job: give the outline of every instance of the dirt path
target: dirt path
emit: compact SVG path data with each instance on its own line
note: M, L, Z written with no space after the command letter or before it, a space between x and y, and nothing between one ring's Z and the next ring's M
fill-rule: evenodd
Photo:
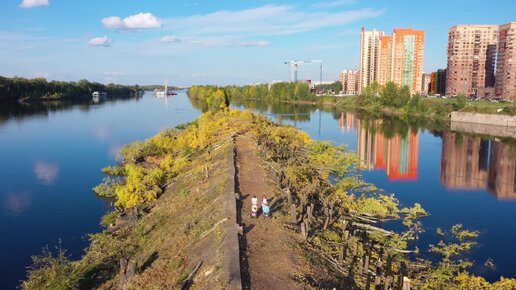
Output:
M293 278L296 273L302 273L301 269L305 267L304 260L293 246L295 242L291 232L284 228L283 223L286 217L272 211L272 218L267 219L262 215L255 219L250 216L251 208L251 198L255 194L261 205L261 200L264 195L270 200L272 199L271 208L275 209L275 188L267 182L267 173L261 165L257 153L256 142L248 135L243 135L236 138L236 150L237 190L244 200L240 203L240 213L241 223L244 227L244 235L240 240L243 289L304 289L301 285L296 284Z

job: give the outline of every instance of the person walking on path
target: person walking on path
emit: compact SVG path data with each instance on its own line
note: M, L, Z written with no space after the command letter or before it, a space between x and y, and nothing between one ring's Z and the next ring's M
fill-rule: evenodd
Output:
M252 204L251 209L251 216L254 218L256 218L258 213L258 200L256 196L253 196L251 200Z
M265 217L269 217L270 211L270 207L268 205L268 201L266 197L264 196L263 195L262 204L262 211Z

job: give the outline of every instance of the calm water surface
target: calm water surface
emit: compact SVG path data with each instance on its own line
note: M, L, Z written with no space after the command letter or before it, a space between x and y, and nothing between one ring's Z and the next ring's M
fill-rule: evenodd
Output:
M51 103L46 106L39 104L5 107L0 108L0 289L13 289L25 275L25 267L31 264L30 256L40 253L43 246L48 245L52 248L61 240L63 248L67 249L74 259L80 257L87 244L86 234L100 231L99 219L109 208L109 204L95 197L91 189L103 179L100 169L115 162L118 150L122 145L153 136L159 131L197 118L201 111L194 109L184 92L167 100L154 98L150 93L142 98L107 102L96 105L87 103L75 104Z
M364 179L389 193L395 193L402 205L407 207L419 202L431 215L422 219L426 232L420 237L419 246L424 257L429 243L438 243L439 240L435 233L438 227L446 229L461 222L465 228L480 231L479 244L471 253L471 257L476 263L471 271L490 280L497 280L500 276L516 277L516 257L514 253L516 238L516 148L514 140L485 139L462 133L456 133L436 127L415 126L418 122L412 120L411 124L394 117L376 119L369 116L318 110L310 106L297 106L282 104L269 105L259 102L247 102L234 105L237 109L249 108L253 111L266 115L280 123L293 125L309 134L313 139L330 140L339 145L344 144L358 155ZM489 270L483 265L488 258L492 258L497 267Z
M109 208L109 204L96 197L90 190L104 178L99 169L115 162L118 150L124 144L151 137L161 130L195 119L201 113L195 104L192 105L184 93L167 99L157 99L148 93L141 98L93 104L69 104L53 103L45 105L32 104L21 107L0 107L0 231L2 235L0 242L0 289L13 289L25 275L25 267L30 264L30 256L41 252L44 245L56 245L60 239L73 258L79 258L87 244L86 234L100 231L99 219ZM353 114L319 110L312 106L268 105L261 103L250 102L234 106L241 109L249 108L282 123L294 125L310 134L315 139L332 141L338 144L345 144L359 155L364 179L375 184L389 193L396 193L403 205L409 206L416 202L421 203L432 215L423 219L426 232L421 238L421 245L437 241L434 233L437 227L449 227L457 223L463 223L465 227L480 230L479 246L471 253L477 264L473 271L490 279L497 279L500 275L516 277L516 256L512 251L516 235L516 193L515 186L516 149L509 144L513 140L484 139L423 126L415 127L396 119L376 119ZM490 256L498 267L489 271L482 265Z

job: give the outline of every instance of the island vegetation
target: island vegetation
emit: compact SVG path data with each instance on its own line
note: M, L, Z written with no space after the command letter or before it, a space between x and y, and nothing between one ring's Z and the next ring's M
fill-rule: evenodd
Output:
M356 157L342 146L336 146L328 142L316 141L294 127L277 125L261 115L227 109L228 96L225 90L215 87L191 88L190 95L208 103L207 112L194 122L164 131L147 140L125 146L120 152L123 160L120 164L102 169L107 176L104 182L93 190L99 195L113 200L116 210L107 214L101 221L107 228L104 232L90 235L90 244L81 260L71 261L59 246L57 253L44 249L42 255L33 257L34 264L30 267L27 278L21 286L25 289L62 289L93 288L114 289L122 286L128 289L155 288L180 288L191 276L195 258L204 254L207 272L196 280L197 289L209 286L214 289L224 289L227 285L221 273L226 266L217 255L225 233L223 229L215 230L224 214L218 202L230 177L227 167L235 137L247 133L257 142L259 155L278 191L280 201L275 214L285 219L284 228L295 236L307 262L316 266L320 271L299 274L295 279L306 288L371 289L385 285L398 288L409 279L414 287L424 289L515 289L516 280L503 278L494 283L468 273L472 263L466 254L475 247L479 232L456 225L449 229L439 229L436 233L441 242L427 247L417 247L418 236L424 229L420 220L429 214L420 204L403 206L397 198L363 181L358 172ZM403 227L396 231L383 228L390 223L399 223ZM208 247L208 252L197 252L204 247Z
M129 86L116 84L103 84L86 80L81 80L77 82L49 81L43 78L38 78L30 79L18 77L8 78L0 76L0 100L22 100L26 101L37 100L66 100L91 98L93 92L97 91L106 93L111 97L129 97L141 91L138 85Z

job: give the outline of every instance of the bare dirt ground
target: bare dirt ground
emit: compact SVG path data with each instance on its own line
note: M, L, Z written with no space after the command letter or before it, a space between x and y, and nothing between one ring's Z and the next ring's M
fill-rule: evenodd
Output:
M243 289L306 289L301 285L295 282L296 275L306 271L307 265L299 248L295 247L297 243L293 233L284 227L287 218L274 210L274 202L278 200L275 185L268 183L267 172L262 166L258 153L256 142L250 135L243 135L236 138L236 149L237 191L242 198L240 205L240 213L241 223L244 227L244 235L240 240ZM258 199L258 204L261 205L262 196L266 196L271 202L272 218L267 218L260 214L257 218L251 218L251 199L255 194Z

